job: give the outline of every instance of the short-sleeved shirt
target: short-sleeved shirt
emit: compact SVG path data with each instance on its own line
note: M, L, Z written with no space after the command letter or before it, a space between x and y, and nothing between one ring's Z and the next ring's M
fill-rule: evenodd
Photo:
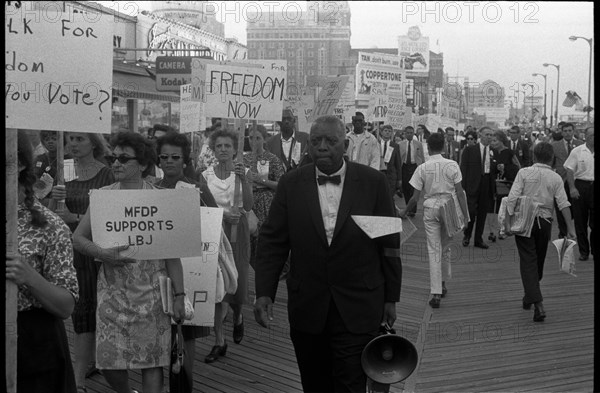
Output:
M424 191L424 199L425 197L424 207L428 207L427 199L432 199L442 195L452 195L455 191L455 185L463 180L459 165L456 161L444 158L441 154L431 155L428 161L418 166L409 182L411 186L417 190Z
M583 144L574 148L569 155L564 164L564 167L574 172L574 179L590 181L594 181L594 153L590 151L586 144Z
M28 263L48 282L69 291L76 301L78 297L79 291L76 272L73 263L73 249L70 230L60 217L42 205L36 200L33 207L42 212L48 222L42 227L38 227L31 224L31 213L22 202L18 207L18 246L19 254ZM18 311L23 311L33 308L42 308L42 304L37 300L25 285L19 285L18 290Z
M546 218L551 218L553 214L555 199L559 210L563 209L570 206L564 187L564 183L561 177L550 166L543 164L537 163L530 167L523 168L518 172L507 199L508 206L515 205L517 197L524 196L530 196L535 202L540 204L538 214L539 217Z

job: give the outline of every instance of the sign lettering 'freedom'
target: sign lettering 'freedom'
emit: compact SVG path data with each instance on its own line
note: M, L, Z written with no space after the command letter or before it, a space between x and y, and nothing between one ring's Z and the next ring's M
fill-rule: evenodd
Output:
M113 28L109 14L91 20L67 7L64 13L40 7L34 7L32 2L24 2L20 9L6 4L5 27L6 44L5 57L5 76L6 128L42 129L62 131L110 133L111 125L112 66L112 44Z
M286 80L287 71L278 69L268 69L222 65L208 63L206 67L206 112L215 117L256 120L276 120L280 119L285 96Z
M90 194L90 213L93 241L101 247L106 248L129 244L129 248L121 252L122 256L140 260L192 257L202 255L202 248L200 240L200 195L198 189L164 190L92 190Z

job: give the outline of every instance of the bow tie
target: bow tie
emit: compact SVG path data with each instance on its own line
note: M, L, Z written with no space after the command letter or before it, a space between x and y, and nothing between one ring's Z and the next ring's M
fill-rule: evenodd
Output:
M319 185L322 185L328 183L326 182L330 182L336 185L339 185L341 182L341 177L340 175L336 175L334 176L318 176L317 180Z

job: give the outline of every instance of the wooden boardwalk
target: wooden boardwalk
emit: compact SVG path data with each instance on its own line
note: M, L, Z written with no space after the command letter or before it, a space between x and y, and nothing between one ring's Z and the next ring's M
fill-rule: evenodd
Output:
M556 249L550 243L542 287L547 318L542 324L532 322L533 310L527 311L521 308L522 289L517 251L513 237L490 244L489 250L462 247L459 237L452 242L452 278L447 281L448 293L438 310L429 308L429 275L422 214L417 214L414 221L419 230L404 246L402 251L403 279L401 300L397 305L396 331L415 345L419 353L419 365L413 374L403 382L392 385L391 392L592 392L594 388L594 261L577 262L576 277L559 272ZM225 326L229 345L227 356L210 365L203 363L214 342L213 336L197 340L194 375L194 392L269 393L301 392L298 370L288 332L285 283L281 282L275 307L275 323L271 330L262 329L254 320L251 306L244 307L246 336L239 346L231 340L232 324L230 315ZM113 392L100 374L87 380L88 392ZM141 390L141 373L130 372L133 387ZM67 330L70 340L73 334L71 323L66 321ZM553 239L557 234L557 227L553 224ZM250 276L253 299L253 272ZM165 392L169 386L165 377Z

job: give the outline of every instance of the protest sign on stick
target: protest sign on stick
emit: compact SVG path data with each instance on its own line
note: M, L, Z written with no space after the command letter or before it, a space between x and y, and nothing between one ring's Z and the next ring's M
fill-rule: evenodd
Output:
M102 247L113 247L117 245L130 245L128 249L122 251L120 255L140 260L178 258L198 256L203 252L198 238L200 233L200 195L198 189L165 189L163 190L91 190L90 195L90 214L93 242Z
M44 7L32 2L11 2L5 8L6 64L5 69L6 127L28 129L42 129L60 131L110 133L111 127L113 39L113 16L98 13L93 16L80 12L74 12L74 7L65 7L65 12L56 7ZM20 3L20 7L16 8L15 3Z
M194 89L191 84L180 85L180 133L187 133L206 130L206 118L204 114L204 104L201 102L200 89Z
M316 77L308 82L309 88L312 87L318 90L318 96L311 114L310 120L312 121L321 116L334 114L334 110L338 103L344 91L349 76L345 75L343 76L328 76Z

